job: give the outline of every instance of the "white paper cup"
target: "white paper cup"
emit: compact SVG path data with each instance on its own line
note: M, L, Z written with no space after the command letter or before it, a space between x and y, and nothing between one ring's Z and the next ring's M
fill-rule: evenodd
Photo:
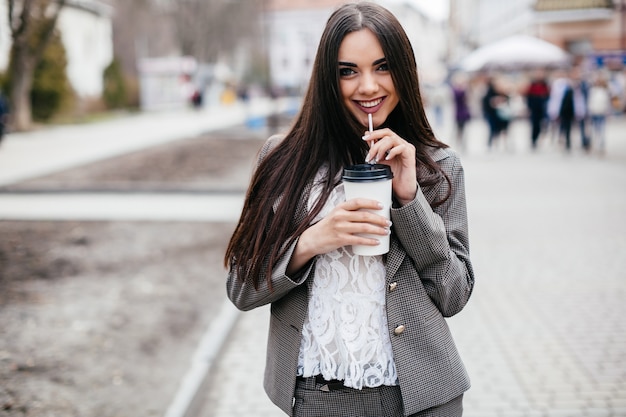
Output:
M379 210L367 210L386 218L390 220L390 210L392 202L392 181L393 175L389 166L382 164L358 164L343 169L343 181L346 200L357 198L366 198L379 201L384 207ZM370 256L386 254L389 250L390 236L386 236L366 234L362 234L362 236L379 240L380 244L376 246L352 245L353 251L356 255Z

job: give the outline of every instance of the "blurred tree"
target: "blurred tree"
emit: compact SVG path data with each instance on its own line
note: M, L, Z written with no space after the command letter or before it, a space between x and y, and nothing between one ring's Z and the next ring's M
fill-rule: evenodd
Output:
M175 6L172 10L178 42L183 55L190 55L195 57L201 62L214 63L222 55L231 53L243 39L258 39L260 34L259 17L262 5L260 1L240 0L174 0Z
M129 79L136 79L138 67L137 63L138 59L152 57L176 55L180 52L172 46L173 37L171 34L173 26L165 16L156 0L115 0L114 5L115 12L113 18L113 32L114 54L119 61L123 72Z
M35 69L40 61L46 47L52 38L59 14L65 4L65 0L8 0L8 19L12 40L12 44L8 71L9 95L11 110L12 125L14 130L21 131L29 129L32 123L32 110L30 96L33 83L33 77Z
M247 45L248 50L253 52L262 49L261 43L263 38L260 25L260 13L263 0L111 0L115 10L113 21L113 38L115 55L119 61L128 86L135 85L135 91L139 85L138 62L143 58L189 55L194 57L202 64L214 64L219 62L238 65L237 60L254 59L251 52L241 52L238 45Z

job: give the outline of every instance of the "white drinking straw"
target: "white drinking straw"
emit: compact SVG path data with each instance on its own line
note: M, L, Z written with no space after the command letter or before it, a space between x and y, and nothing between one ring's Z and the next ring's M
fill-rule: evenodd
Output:
M373 122L372 115L373 114L369 113L368 114L369 132L372 133L373 131ZM377 163L376 159L374 159L369 161L369 164L375 164ZM371 144L370 145L371 147Z

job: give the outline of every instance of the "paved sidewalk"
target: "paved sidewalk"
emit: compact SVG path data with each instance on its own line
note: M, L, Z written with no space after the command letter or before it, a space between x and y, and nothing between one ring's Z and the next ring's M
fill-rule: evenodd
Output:
M176 140L193 137L203 133L233 126L265 116L273 111L291 111L298 106L297 99L282 99L274 102L264 99L256 99L247 104L237 103L230 106L208 107L199 110L185 109L171 111L149 112L116 118L110 120L79 125L60 126L29 132L9 133L0 145L0 186L51 173L83 164Z
M0 146L0 187L21 181L176 140L189 138L208 132L243 124L265 116L273 111L292 112L298 107L297 99L286 98L273 102L263 99L257 99L246 105L239 103L230 106L207 108L200 110L187 109L174 111L150 112L132 116L127 116L90 124L53 127L31 132L8 134ZM166 195L159 193L84 193L0 192L0 220L32 220L45 218L51 220L140 220L233 221L232 217L241 211L242 199L241 195L223 194L174 193Z

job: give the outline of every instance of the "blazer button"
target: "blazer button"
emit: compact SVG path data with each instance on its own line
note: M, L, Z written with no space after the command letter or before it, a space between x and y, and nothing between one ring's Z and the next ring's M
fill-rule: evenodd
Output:
M405 330L405 326L403 325L398 325L394 330L394 334L397 335L398 335L402 334Z
M397 282L394 282L390 283L388 287L389 291L390 292L394 291L397 287Z

